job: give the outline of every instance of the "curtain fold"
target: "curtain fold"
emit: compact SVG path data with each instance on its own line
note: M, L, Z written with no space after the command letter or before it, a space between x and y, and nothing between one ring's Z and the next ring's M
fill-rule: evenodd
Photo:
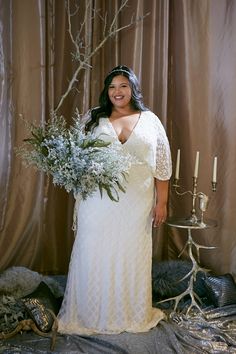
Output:
M11 154L11 144L12 110L12 98L11 85L12 81L11 70L12 60L11 45L10 45L12 38L12 22L11 18L12 10L12 4L10 0L6 6L0 6L0 34L1 38L0 47L0 71L1 75L0 102L0 117L1 115L0 124L1 137L0 162L0 178L1 182L0 189L0 230L3 230L8 200ZM0 5L3 5L1 0Z
M45 84L44 70L44 47L41 46L44 42L42 30L44 7L42 2L34 2L32 7L31 17L28 16L26 11L27 1L22 3L11 1L10 2L2 1L1 8L3 11L9 11L9 17L3 15L1 23L7 30L3 37L9 46L9 51L5 52L6 55L4 63L11 65L7 69L5 66L5 74L11 77L6 81L7 86L6 89L11 98L5 105L11 109L0 118L7 121L8 140L3 146L9 146L8 159L2 166L2 171L9 171L8 180L4 183L1 178L1 186L7 193L7 198L1 235L1 263L4 264L20 263L22 259L28 258L29 265L30 267L39 261L42 247L41 242L42 227L38 221L42 216L43 202L43 181L45 177L41 174L36 174L28 171L20 172L24 169L19 162L14 152L14 148L18 141L24 139L18 127L22 123L20 112L23 118L26 115L33 117L36 121L40 122L44 114L42 108L44 105L44 98L41 94ZM30 95L34 90L41 93L38 95ZM34 49L30 45L31 41L35 41ZM34 112L33 106L38 106L37 112ZM34 252L35 246L38 250L37 253ZM4 135L4 128L0 133ZM2 86L2 94L5 90ZM29 237L30 233L34 237ZM28 31L29 26L32 30Z
M233 184L232 179L235 173L236 164L235 149L235 121L234 117L235 107L234 93L236 84L235 75L236 46L232 36L236 28L235 1L181 1L172 3L172 24L170 44L171 67L171 76L170 95L168 101L169 112L168 117L171 121L171 139L173 156L175 160L177 148L181 148L181 175L180 184L186 190L192 189L192 178L196 151L200 152L199 184L197 189L207 194L210 198L209 206L205 216L216 220L218 224L217 228L193 231L193 235L200 244L218 247L214 250L201 250L201 262L207 267L219 273L230 272L235 272L235 222L232 217L232 212L235 207L235 196L230 191ZM178 229L170 228L169 235L168 258L176 258L186 238L186 231ZM191 196L177 197L172 188L171 199L171 214L176 215L187 215L191 209ZM216 193L211 192L212 169L214 156L218 156L218 180Z
M236 171L236 122L235 118L236 106L235 94L236 88L236 46L234 38L236 31L236 3L232 0L130 0L118 18L118 26L126 26L133 17L144 16L143 20L121 31L109 40L88 63L88 67L81 71L74 89L65 99L59 111L70 124L76 106L82 114L97 104L105 76L115 65L122 64L133 68L141 83L145 104L158 115L166 129L170 141L174 170L177 150L181 148L180 185L185 190L191 190L196 151L200 152L198 189L211 197L205 217L217 220L218 227L193 231L193 238L200 244L218 247L213 250L200 250L202 265L220 273L235 272L236 252L236 221L235 217L236 196L233 190ZM72 55L74 47L68 31L67 2L63 0L0 0L0 114L0 270L15 265L22 265L43 273L59 274L66 273L74 238L72 230L72 222L74 199L63 190L55 187L47 176L31 168L25 168L14 149L26 138L26 131L21 115L26 120L38 124L48 122L51 110L57 106L69 83L77 64ZM108 25L121 4L120 0L94 0L90 2L72 0L70 4L72 35L78 33L85 16L85 25L82 30L83 44L95 49L103 35L105 17ZM153 256L159 260L177 258L186 240L186 231L165 225L153 233ZM170 189L169 216L188 216L191 209L191 195L177 196L171 183ZM211 191L212 167L214 156L218 156L218 180L216 193Z

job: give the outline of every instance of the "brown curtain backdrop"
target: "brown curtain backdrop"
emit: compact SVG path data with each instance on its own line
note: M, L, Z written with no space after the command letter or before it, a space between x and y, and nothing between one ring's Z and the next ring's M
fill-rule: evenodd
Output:
M236 170L236 102L235 98L236 86L236 2L232 0L130 0L119 16L119 26L129 23L132 16L145 16L143 21L121 32L109 40L90 62L91 67L81 72L76 87L65 100L60 111L70 123L75 108L79 107L81 114L97 104L105 75L117 64L124 64L132 67L140 80L146 105L159 116L166 129L171 145L174 170L177 150L181 148L180 183L184 190L191 190L196 150L200 152L199 182L198 189L211 197L206 217L218 221L218 227L193 232L194 239L200 244L218 247L213 250L201 250L201 264L219 273L235 273L236 251L236 196L234 189ZM61 189L54 187L47 176L31 168L25 168L14 150L26 136L26 131L20 115L29 121L39 124L46 121L52 108L57 105L76 67L76 62L70 57L74 49L68 31L66 0L0 0L0 112L0 140L0 269L3 270L11 266L25 266L42 273L59 274L66 273L74 237L72 230L73 197ZM186 231L164 225L160 230L153 231L153 256L157 260L176 259L186 240ZM99 16L94 16L92 9L87 8L83 43L96 47L102 37L103 25ZM191 195L177 196L171 185L169 203L169 216L187 216L191 209ZM102 17L106 12L109 21L122 3L117 0L94 0L93 5ZM87 1L75 1L71 4L74 15L72 19L72 32L77 33L84 18ZM218 180L216 193L211 192L213 156L218 156ZM78 11L74 12L76 2L79 6Z

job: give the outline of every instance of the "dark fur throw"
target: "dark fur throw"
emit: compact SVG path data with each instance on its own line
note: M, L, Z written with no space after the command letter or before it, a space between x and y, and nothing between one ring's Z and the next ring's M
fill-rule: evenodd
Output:
M152 268L152 281L153 297L153 301L156 302L169 298L176 296L184 292L188 286L190 276L183 280L184 276L190 272L192 268L192 263L187 261L175 260L169 260L171 261L154 262ZM205 297L206 291L204 284L205 272L201 271L197 273L196 280L194 283L194 292L200 297Z

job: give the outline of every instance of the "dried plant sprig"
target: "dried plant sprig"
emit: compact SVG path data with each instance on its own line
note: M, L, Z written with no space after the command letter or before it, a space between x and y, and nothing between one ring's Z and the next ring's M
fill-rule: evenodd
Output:
M85 134L84 130L84 126L77 111L72 125L67 129L65 120L62 116L58 117L54 112L48 122L43 126L30 125L30 137L24 140L24 144L17 151L19 155L23 158L27 165L33 165L39 170L51 175L54 184L65 188L67 192L73 192L75 196L79 194L83 200L92 195L95 191L99 190L102 197L104 189L112 201L119 201L119 192L125 192L125 185L129 170L132 164L137 162L134 157L125 151L119 143L113 143L105 141L91 132Z

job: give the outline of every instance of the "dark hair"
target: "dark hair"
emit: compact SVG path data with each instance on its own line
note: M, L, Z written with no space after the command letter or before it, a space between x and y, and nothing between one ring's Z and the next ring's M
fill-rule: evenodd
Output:
M126 66L120 65L110 71L104 81L104 87L100 95L99 100L99 106L91 110L91 119L86 123L85 127L86 131L91 130L99 124L99 119L103 117L109 117L112 112L112 104L109 98L108 94L108 90L110 85L112 81L115 76L122 75L126 77L129 81L131 88L131 104L134 110L144 111L148 109L144 106L143 99L138 80L136 76L132 70Z

